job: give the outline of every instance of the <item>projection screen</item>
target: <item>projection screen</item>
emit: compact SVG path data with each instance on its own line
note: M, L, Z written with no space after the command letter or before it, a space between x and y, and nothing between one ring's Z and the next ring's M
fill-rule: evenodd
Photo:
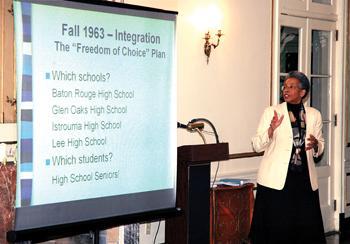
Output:
M176 167L176 86L175 41L176 12L106 2L72 1L26 1L14 0L15 24L18 131L18 157L15 230L23 230L145 212L175 207Z

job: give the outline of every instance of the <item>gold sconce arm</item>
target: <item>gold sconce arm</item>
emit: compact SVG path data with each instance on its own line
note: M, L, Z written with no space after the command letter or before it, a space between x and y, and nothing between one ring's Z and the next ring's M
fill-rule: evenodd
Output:
M12 98L12 99L8 96L7 95L6 102L7 104L8 102L11 106L15 106L16 104L16 98Z
M14 13L13 2L11 5L11 8L7 10L13 17Z
M217 39L217 40L216 44L212 43L210 43L211 35L210 37L210 32L205 33L205 37L202 39L205 39L204 48L204 52L207 57L207 64L209 63L209 59L211 51L212 46L214 49L219 46L220 42L220 39L223 34L220 29L219 31L218 29L217 35L216 33Z

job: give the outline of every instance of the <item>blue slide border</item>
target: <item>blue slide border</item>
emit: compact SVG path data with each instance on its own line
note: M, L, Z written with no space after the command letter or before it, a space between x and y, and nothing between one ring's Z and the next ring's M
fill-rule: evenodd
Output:
M29 178L21 178L20 182L21 186L21 206L30 206L32 197L33 167L33 113L32 109L21 109L21 124L20 131L21 129L20 148L20 169L21 173L31 173ZM23 63L22 74L22 79L21 81L22 85L22 89L21 102L32 103L32 55L26 54L22 54ZM25 45L31 46L32 42L31 17L31 3L27 2L22 2L21 5L22 15L23 37L23 41Z

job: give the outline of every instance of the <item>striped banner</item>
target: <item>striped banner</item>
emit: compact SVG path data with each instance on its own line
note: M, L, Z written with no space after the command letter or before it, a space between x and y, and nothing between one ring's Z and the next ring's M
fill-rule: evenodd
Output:
M21 176L25 175L29 175L29 177L21 177L20 183L21 187L21 207L30 206L32 196L33 156L33 109L21 109L21 123L20 132L21 136L20 141L20 172ZM32 104L32 59L31 48L29 48L30 53L24 51L22 55L23 62L21 86L21 101ZM31 26L31 3L27 2L22 2L21 5L22 16L23 38L24 46L31 47L31 43L32 39L31 34L32 33Z

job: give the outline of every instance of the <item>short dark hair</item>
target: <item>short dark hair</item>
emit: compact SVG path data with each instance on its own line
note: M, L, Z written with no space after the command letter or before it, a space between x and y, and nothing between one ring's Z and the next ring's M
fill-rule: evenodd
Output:
M289 79L290 78L295 78L300 81L300 88L306 91L305 96L304 94L303 99L308 95L310 88L310 82L306 75L303 73L299 71L290 71L285 78L285 80Z

